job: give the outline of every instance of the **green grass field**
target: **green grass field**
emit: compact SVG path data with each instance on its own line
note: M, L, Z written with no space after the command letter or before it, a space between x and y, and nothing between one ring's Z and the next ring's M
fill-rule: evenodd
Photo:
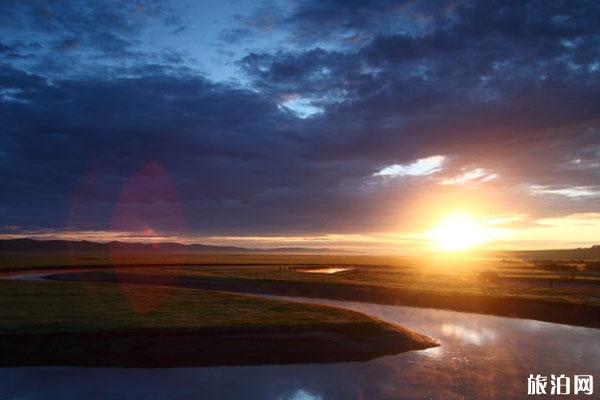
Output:
M358 313L334 308L254 298L247 296L189 289L93 283L0 280L0 334L70 332L92 332L155 328L178 328L288 326L307 326L321 324L343 325L349 323L380 323L374 319Z
M471 296L479 301L488 299L501 300L535 301L555 304L600 306L600 271L584 263L570 265L534 263L512 258L490 257L404 257L328 255L248 254L157 254L122 254L118 257L97 253L46 254L42 253L20 254L2 254L1 267L4 271L61 267L79 268L109 266L126 269L128 273L177 277L192 277L207 280L251 286L256 283L279 283L326 284L341 285L353 288L371 287L398 291L407 296L418 295L421 300L410 304L428 306L427 296L448 299L435 301L436 307L465 310L470 309L453 300L458 297ZM307 273L302 270L320 266L338 266L350 269L333 274ZM547 304L543 312L530 311L527 315L532 318L538 315L543 319L553 320Z
M423 349L439 345L434 340L410 330L352 311L329 307L195 289L111 283L38 281L0 279L0 366L68 365L72 366L153 368L167 367L243 365L361 361L405 351Z
M79 252L0 252L0 272L9 270L32 269L61 266L72 266L76 267L87 266L117 265L121 266L147 264L157 265L198 264L228 264L232 265L239 264L328 264L334 263L349 264L357 263L362 264L384 265L401 263L405 258L384 256L336 255L271 254L215 254L207 253L185 254L172 254L160 252L151 253L111 254L107 252Z
M179 276L191 276L223 279L323 283L380 287L388 289L413 290L423 293L430 293L451 295L456 293L482 295L494 297L514 297L563 302L600 305L600 277L597 271L587 272L582 270L574 279L569 271L559 272L543 270L532 264L519 261L486 260L470 261L471 265L454 266L450 265L446 268L442 265L409 260L395 264L381 265L374 264L380 260L370 260L374 265L337 263L333 265L348 266L349 270L331 274L302 272L306 267L295 265L233 266L194 266L159 268L142 268L131 271L135 273L146 274L171 274Z

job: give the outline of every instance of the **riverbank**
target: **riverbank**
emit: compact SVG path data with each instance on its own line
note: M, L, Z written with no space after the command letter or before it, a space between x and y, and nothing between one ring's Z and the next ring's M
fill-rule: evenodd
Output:
M437 346L433 340L404 329L380 322L376 323L366 323L329 324L298 326L219 327L200 329L148 329L142 330L87 333L72 333L0 335L0 366L38 366L61 365L93 367L124 367L147 368L256 365L273 364L300 364L365 361L386 355L391 355L411 350L419 350Z
M64 365L94 367L136 367L140 368L311 363L362 361L410 350L426 349L438 344L424 335L355 312L329 307L255 298L239 295L187 289L106 283L0 280L0 366Z

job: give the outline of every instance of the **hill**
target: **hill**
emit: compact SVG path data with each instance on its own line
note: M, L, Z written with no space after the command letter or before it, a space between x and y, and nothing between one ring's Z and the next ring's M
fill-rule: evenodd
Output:
M88 241L84 240L80 241L58 240L36 240L28 238L0 240L0 252L13 252L17 253L28 252L96 252L117 251L125 253L154 253L158 252L163 253L321 253L329 251L328 249L303 248L299 247L289 248L291 247L282 248L278 247L265 249L259 248L250 248L231 246L220 246L201 244L185 244L173 242L138 243L133 242L113 241L105 243Z

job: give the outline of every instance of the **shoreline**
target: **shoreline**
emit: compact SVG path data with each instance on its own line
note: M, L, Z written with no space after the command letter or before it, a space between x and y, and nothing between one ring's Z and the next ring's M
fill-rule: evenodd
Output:
M154 368L232 366L276 364L298 364L366 361L382 356L439 346L437 342L428 337L398 326L374 320L372 323L325 324L306 326L276 327L229 327L174 329L149 329L108 332L61 332L42 334L0 334L0 367L33 366L125 367L130 368Z
M31 280L17 277L12 280L2 279L2 322L0 326L0 367L39 366L63 366L153 368L324 363L363 361L412 350L420 350L440 345L435 340L406 328L357 312L325 306L303 304L291 301L261 299L238 294L156 286L128 285L127 296L122 291L124 287L113 282L81 284L43 279ZM137 305L131 302L131 295L137 296Z

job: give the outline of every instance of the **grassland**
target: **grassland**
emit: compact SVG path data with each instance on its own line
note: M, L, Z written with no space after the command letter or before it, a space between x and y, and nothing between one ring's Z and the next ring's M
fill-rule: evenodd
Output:
M385 256L337 255L326 254L322 255L304 254L224 254L202 253L191 254L167 253L158 251L150 253L123 253L72 251L43 252L33 251L31 252L0 252L0 273L16 271L52 269L70 267L144 266L187 265L205 265L209 266L222 265L308 265L348 264L381 265L396 265L403 262L404 258Z
M220 279L266 281L274 282L278 281L375 287L425 293L450 295L458 293L491 297L510 297L580 304L600 305L600 274L596 271L580 271L574 278L571 271L548 271L535 265L519 261L485 260L467 261L459 267L428 263L422 260L409 259L396 264L380 265L374 264L379 260L372 260L373 264L328 264L342 267L347 266L349 270L332 274L319 274L302 272L307 268L313 268L313 265L215 266L168 268L169 274ZM135 273L154 274L164 273L163 269L141 268Z
M407 350L430 347L434 344L430 339L415 333L354 312L326 307L254 298L240 295L176 288L69 282L0 280L0 365L47 365L134 366L141 367L201 365L215 365L341 361L360 360Z
M158 253L156 259L147 254L121 255L123 261L110 266L110 257L71 256L69 261L89 261L76 267L120 271L119 276L128 275L127 282L167 285L206 289L330 298L337 299L436 308L542 320L576 325L600 327L600 272L595 268L585 269L590 263L575 263L565 268L565 264L529 262L512 258L487 257L424 257L420 258L363 256L246 254L220 255L211 254L173 255ZM71 268L64 258L50 261L47 255L39 256L36 261L18 259L19 268L50 271ZM331 274L308 273L304 270L321 266L343 267L349 270ZM113 278L97 277L100 281Z
M32 281L0 280L0 334L25 333L90 332L162 328L240 327L273 326L308 326L318 324L367 323L371 319L361 314L327 307L308 306L304 304L260 299L246 296L208 291L204 292L178 288L128 286L105 284L74 284L49 281Z
M371 256L299 255L254 254L250 255L217 255L213 254L191 255L171 255L158 253L156 257L146 254L133 254L122 257L123 261L113 265L139 274L154 274L197 277L223 282L288 282L364 286L436 294L466 294L493 297L511 297L579 304L600 305L600 271L579 269L573 275L573 269L548 269L545 264L529 262L516 259L488 258L418 258ZM103 269L112 266L110 257L83 255L68 257L44 254L13 257L13 262L2 264L5 270L80 268L96 267ZM322 265L348 267L348 271L331 274L303 273L306 268L316 268Z
M528 318L579 325L600 327L600 271L595 266L597 261L576 261L572 263L545 261L530 262L508 257L428 257L414 258L400 257L336 255L244 254L157 254L93 254L89 253L53 254L4 254L3 271L26 269L53 271L72 267L80 268L111 269L137 275L134 281L143 283L152 277L154 283L182 285L189 287L257 293L286 294L437 308ZM304 270L320 266L336 266L350 269L334 274L305 273Z

